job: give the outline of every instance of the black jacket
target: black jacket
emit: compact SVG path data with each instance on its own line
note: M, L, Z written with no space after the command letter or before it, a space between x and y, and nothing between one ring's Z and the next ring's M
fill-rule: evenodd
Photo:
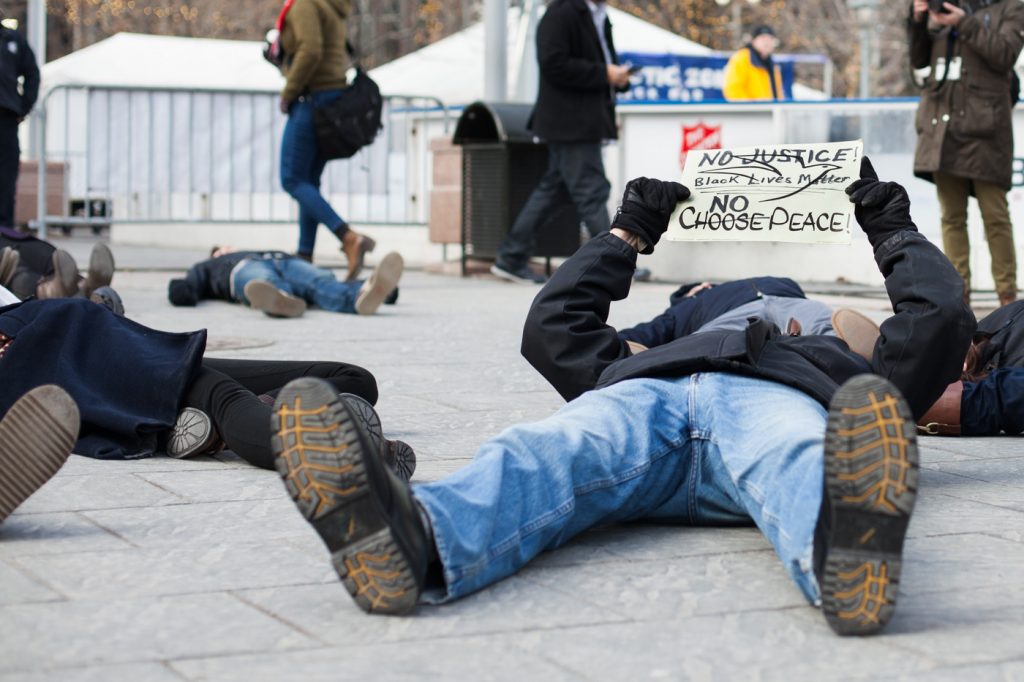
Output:
M20 117L27 115L35 104L38 94L40 76L34 55L27 42L20 32L0 27L0 110L6 110ZM18 77L24 77L23 92L19 94L18 85Z
M189 269L184 280L177 279L171 280L168 295L170 302L176 306L194 306L200 300L209 299L234 300L231 295L231 272L240 261L250 259L295 258L292 255L275 251L260 252L256 251L239 251L230 253L198 263Z
M715 331L684 337L633 356L614 328L606 323L611 302L627 297L636 263L636 250L608 232L586 243L555 272L533 303L524 327L522 355L569 401L588 390L639 377L677 377L703 371L723 371L768 379L799 389L826 406L839 385L856 374L873 373L886 377L902 391L916 418L921 416L959 375L976 324L973 316L962 301L956 272L940 251L917 232L899 231L880 245L874 254L896 313L883 323L871 363L853 353L840 338L823 336L783 336L775 326L754 318L746 331Z
M976 370L986 373L994 369L1009 367L1024 367L1024 300L1001 307L984 318L978 323L975 342L979 350L979 356L976 360Z
M607 80L607 66L598 35L585 0L554 0L548 7L537 28L537 56L540 72L538 96L531 118L530 128L541 139L552 142L596 142L617 137L612 89ZM604 33L612 61L617 63L610 22L605 20Z

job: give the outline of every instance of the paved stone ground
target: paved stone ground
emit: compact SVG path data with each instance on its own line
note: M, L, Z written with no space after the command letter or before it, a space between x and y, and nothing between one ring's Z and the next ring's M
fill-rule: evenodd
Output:
M0 527L0 681L180 680L525 679L821 680L830 679L1024 680L1024 444L1016 438L927 440L923 442L922 492L910 531L899 611L884 637L838 639L788 580L769 546L756 530L634 525L595 530L536 560L517 575L477 595L445 607L422 607L409 618L370 617L359 610L336 580L318 538L294 509L275 474L255 469L229 456L180 462L161 457L135 462L100 462L74 456L59 474ZM272 320L242 307L210 302L193 309L173 309L163 299L168 272L135 271L115 277L132 319L165 330L209 329L218 355L260 358L337 359L362 364L378 375L381 397L378 407L387 433L412 443L419 455L418 481L432 481L468 463L480 441L517 422L544 418L562 402L518 354L520 323L536 290L492 281L407 272L398 304L372 319L313 311L297 321ZM673 285L637 284L629 301L613 309L612 323L624 326L662 310ZM135 265L186 263L195 254L135 253ZM885 302L869 297L828 297L882 318ZM87 245L71 242L75 255L87 253Z

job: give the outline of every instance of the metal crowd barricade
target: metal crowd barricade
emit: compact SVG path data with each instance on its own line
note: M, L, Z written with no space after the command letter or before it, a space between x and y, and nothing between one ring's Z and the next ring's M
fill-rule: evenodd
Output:
M54 159L67 164L66 215L46 215L46 172L39 173L36 227L42 239L50 226L103 226L115 222L129 223L236 222L280 223L296 221L297 207L281 187L278 177L285 116L278 111L278 93L265 91L100 86L61 84L47 91L36 111L44 135L37 156L41 168ZM368 224L424 224L426 219L430 159L427 130L446 135L450 124L448 107L434 97L385 95L384 128L374 143L348 159L328 163L320 185L327 200L350 222ZM71 215L70 202L82 208L83 215Z

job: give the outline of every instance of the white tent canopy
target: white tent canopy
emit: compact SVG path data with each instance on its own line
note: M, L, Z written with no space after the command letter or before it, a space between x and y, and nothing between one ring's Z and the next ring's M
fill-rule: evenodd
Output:
M42 82L44 89L63 84L123 87L177 88L274 91L281 90L284 81L277 69L262 59L262 42L221 40L120 33L46 64L42 67Z

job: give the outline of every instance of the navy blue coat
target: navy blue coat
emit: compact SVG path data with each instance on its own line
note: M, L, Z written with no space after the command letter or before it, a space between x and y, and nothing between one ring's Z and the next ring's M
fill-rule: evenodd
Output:
M103 459L122 459L148 456L157 449L157 437L172 427L185 392L200 367L206 342L206 331L171 333L153 330L113 313L108 309L84 299L51 299L29 301L0 308L0 333L14 339L0 361L0 415L5 414L19 397L36 386L52 383L63 387L77 403L81 416L81 427L75 453Z
M688 298L684 295L698 283L685 284L670 296L670 307L653 319L631 328L620 330L619 335L622 340L637 342L649 348L666 344L696 331L707 323L721 315L767 295L790 298L807 298L797 282L787 278L765 276L731 281L716 285Z

